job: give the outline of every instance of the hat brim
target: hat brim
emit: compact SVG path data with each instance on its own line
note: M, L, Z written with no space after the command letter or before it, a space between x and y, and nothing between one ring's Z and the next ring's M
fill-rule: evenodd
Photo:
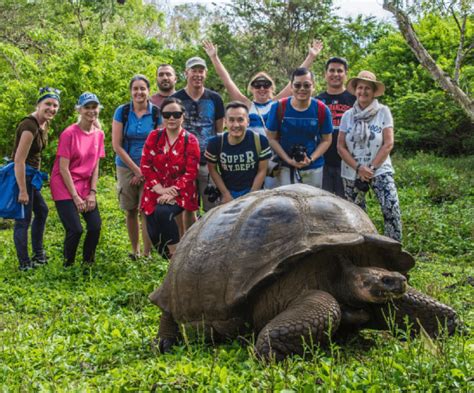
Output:
M347 91L352 94L355 95L355 91L356 87L358 81L365 81L370 82L376 85L376 89L374 95L374 97L379 97L383 95L385 91L385 86L382 82L378 81L374 81L366 78L357 77L355 77L348 80L346 87Z
M96 104L100 107L102 107L102 105L96 100L89 100L79 105L79 107L83 107L91 103L95 103Z

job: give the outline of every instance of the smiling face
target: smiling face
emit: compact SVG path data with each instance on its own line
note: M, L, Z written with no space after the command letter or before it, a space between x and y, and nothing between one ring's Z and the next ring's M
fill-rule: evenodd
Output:
M51 98L46 98L38 103L36 108L36 112L38 119L40 123L44 121L50 121L54 118L57 113L59 109L59 103L57 99Z
M314 91L314 83L312 77L310 73L307 73L303 75L295 76L291 86L293 98L302 103L309 101Z
M271 81L267 80L259 80L251 83L250 90L253 96L253 101L260 103L265 103L273 98L273 85Z
M195 89L200 89L204 87L204 83L206 79L207 75L207 71L204 67L200 66L196 66L186 70L185 73L187 81L187 87Z
M148 99L149 95L149 89L146 82L142 80L136 80L132 83L131 88L131 94L133 102L137 104L141 104L145 103Z
M328 88L335 90L343 89L345 81L346 81L347 73L343 64L334 62L333 63L329 63L328 67L325 73L325 79L327 83Z
M180 130L184 121L184 110L179 104L175 103L170 103L162 108L162 112L163 124L167 130L172 132Z
M249 124L249 118L247 110L241 107L235 108L229 108L226 113L225 121L228 129L229 135L229 141L234 144L240 142L244 137Z
M100 109L98 104L93 102L91 102L79 108L79 113L82 119L88 122L92 123L97 120L99 115Z
M167 93L174 90L177 80L176 74L174 69L170 66L160 66L157 71L157 84L160 91Z
M356 85L355 92L356 99L361 108L365 108L371 104L375 97L375 85L371 82L367 81L359 80Z

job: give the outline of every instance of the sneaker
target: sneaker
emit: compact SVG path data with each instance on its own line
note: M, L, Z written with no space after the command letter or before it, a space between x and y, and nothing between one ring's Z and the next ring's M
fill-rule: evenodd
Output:
M44 265L48 263L48 259L46 255L44 254L40 256L35 255L32 259L32 265L36 267L36 266L40 266Z
M32 261L29 261L25 262L20 262L19 266L19 270L22 271L28 271L34 269L34 267L31 262Z

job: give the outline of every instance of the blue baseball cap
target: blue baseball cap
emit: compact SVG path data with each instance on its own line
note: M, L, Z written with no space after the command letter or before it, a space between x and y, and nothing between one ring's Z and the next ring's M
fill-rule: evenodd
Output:
M78 100L77 106L80 107L82 107L90 103L95 103L99 105L100 107L100 102L98 98L95 94L88 92L83 92L85 93L81 94Z

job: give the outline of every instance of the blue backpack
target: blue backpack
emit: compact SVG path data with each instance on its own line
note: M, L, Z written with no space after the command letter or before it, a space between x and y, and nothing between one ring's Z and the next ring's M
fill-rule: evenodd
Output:
M24 205L18 202L19 189L16 180L14 169L14 162L11 162L0 168L0 190L3 190L0 194L0 217L8 219L24 219ZM37 189L41 189L43 181L47 180L48 176L47 174L36 169L26 164L26 176L32 176L32 186Z

